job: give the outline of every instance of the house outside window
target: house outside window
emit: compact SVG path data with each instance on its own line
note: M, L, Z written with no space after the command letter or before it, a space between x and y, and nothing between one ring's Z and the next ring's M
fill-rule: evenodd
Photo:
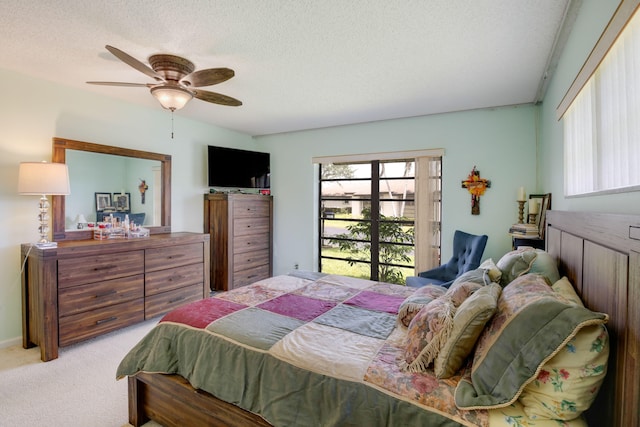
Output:
M440 244L440 206L441 158L437 157L428 163L430 171L423 170L422 176L431 176L431 181L438 184L430 186L435 190L430 191L430 207L419 215L416 209L416 164L426 165L414 158L337 163L321 163L319 185L319 252L318 271L394 283L404 284L407 276L416 274L416 224L421 221L428 223L423 229L435 230L429 233L428 243L422 244L435 259L435 263L439 262Z

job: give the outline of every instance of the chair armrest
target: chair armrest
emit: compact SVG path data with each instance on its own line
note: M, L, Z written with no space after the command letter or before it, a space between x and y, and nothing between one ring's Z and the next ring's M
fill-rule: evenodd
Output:
M452 273L447 269L447 265L443 263L443 265L427 271L419 273L418 276L424 278L434 279L438 280L442 282L447 282L452 280Z

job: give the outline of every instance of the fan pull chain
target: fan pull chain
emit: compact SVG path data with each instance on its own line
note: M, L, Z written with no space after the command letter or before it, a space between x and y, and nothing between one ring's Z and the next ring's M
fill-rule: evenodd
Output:
M172 108L171 113L171 139L174 139L174 112Z

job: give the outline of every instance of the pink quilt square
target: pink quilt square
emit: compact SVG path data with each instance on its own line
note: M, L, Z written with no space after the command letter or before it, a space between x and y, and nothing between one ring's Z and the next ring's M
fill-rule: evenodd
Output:
M363 291L345 302L345 304L372 310L394 314L397 314L400 306L405 299L403 296L391 295L368 291Z
M336 304L335 302L320 300L306 297L300 295L286 294L259 305L259 308L283 315L298 319L304 321L310 321L322 314L333 308Z
M212 322L231 313L247 307L248 306L229 301L216 298L209 298L182 306L166 314L161 320L161 322L172 322L185 324L197 328L204 328Z

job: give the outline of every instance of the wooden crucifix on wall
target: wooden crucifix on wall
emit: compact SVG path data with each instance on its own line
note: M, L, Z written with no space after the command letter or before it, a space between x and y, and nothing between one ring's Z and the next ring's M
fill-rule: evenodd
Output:
M142 179L138 179L140 180L140 183L138 187L139 190L141 195L141 203L144 204L145 204L145 194L149 187L146 183L146 181Z
M490 180L484 178L480 178L480 172L477 170L475 165L467 178L467 179L462 181L462 188L466 188L471 195L471 215L479 215L480 211L480 196L483 195L487 188L490 188L491 184Z

